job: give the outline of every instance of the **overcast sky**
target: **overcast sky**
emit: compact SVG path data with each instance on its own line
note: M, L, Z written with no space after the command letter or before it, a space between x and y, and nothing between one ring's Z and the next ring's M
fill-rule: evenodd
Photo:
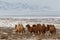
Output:
M39 15L55 15L59 16L60 14L60 0L0 0L0 15L36 15L34 16Z

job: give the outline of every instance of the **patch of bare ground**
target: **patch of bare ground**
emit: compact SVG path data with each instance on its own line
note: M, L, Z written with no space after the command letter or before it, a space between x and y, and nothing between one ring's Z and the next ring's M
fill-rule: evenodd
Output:
M45 36L47 35L43 36L45 35L40 36L42 35L38 35L32 36L32 34L26 31L26 32L22 34L20 32L19 34L14 32L13 30L15 29L12 28L0 27L0 40L42 40L46 39L44 40L55 39L60 39L60 34L52 35ZM56 29L59 31L60 31L60 29Z

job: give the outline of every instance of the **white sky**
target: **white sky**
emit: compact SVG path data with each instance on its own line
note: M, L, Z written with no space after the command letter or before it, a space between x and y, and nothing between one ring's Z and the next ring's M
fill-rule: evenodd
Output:
M3 1L13 3L19 3L17 2L26 3L30 5L38 5L39 7L42 6L40 7L46 6L52 8L52 10L60 11L60 0L0 0Z
M51 14L54 14L54 15L56 14L59 15L59 12L60 12L60 0L0 0L0 1L3 1L3 2L9 2L9 3L20 3L20 2L24 4L25 3L32 6L33 7L34 5L39 7L39 10L41 10L41 9L47 12L45 12L46 13L46 15L50 13L48 11L50 11L51 12ZM11 11L11 9L10 10L7 10L6 11L4 10L2 11L0 10L0 15L1 13L4 13L1 15L6 14L9 15L11 13L11 15L13 14L14 15L14 12L15 14L18 13L18 15L21 15L19 13L21 13L23 16L25 12L25 16L26 14L31 14L32 15L32 11L31 10L25 10L26 9L22 10L22 12L17 10L13 10ZM41 12L43 12L43 11L39 11L40 13L37 14L41 14ZM35 13L35 11L33 11ZM52 13L51 11L53 11ZM22 14L22 12L24 13ZM56 11L57 13L55 13ZM36 13L37 13L38 11ZM3 11L4 11L4 12ZM54 13L53 12L54 12ZM44 13L43 14L44 14Z

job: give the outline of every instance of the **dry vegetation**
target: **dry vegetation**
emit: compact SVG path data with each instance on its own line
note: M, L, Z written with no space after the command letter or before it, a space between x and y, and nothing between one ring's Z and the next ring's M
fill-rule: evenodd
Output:
M41 37L41 35L31 36L33 35L28 32L26 32L23 34L19 33L21 34L16 33L12 30L15 30L13 28L9 28L5 27L4 29L4 27L0 27L0 40L43 40L54 39L54 40L57 39L59 40L60 38L60 34L52 35L47 36L45 35L46 36L42 35ZM57 28L57 30L58 30L58 29ZM59 31L60 31L60 30L59 29Z

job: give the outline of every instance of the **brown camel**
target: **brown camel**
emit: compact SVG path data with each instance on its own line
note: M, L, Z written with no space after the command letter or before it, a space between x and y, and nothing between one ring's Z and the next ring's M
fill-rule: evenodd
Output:
M21 33L25 32L25 29L22 24L17 24L19 25L15 25L15 31L19 33L21 32Z
M47 25L47 30L52 34L56 34L56 29L54 25Z

